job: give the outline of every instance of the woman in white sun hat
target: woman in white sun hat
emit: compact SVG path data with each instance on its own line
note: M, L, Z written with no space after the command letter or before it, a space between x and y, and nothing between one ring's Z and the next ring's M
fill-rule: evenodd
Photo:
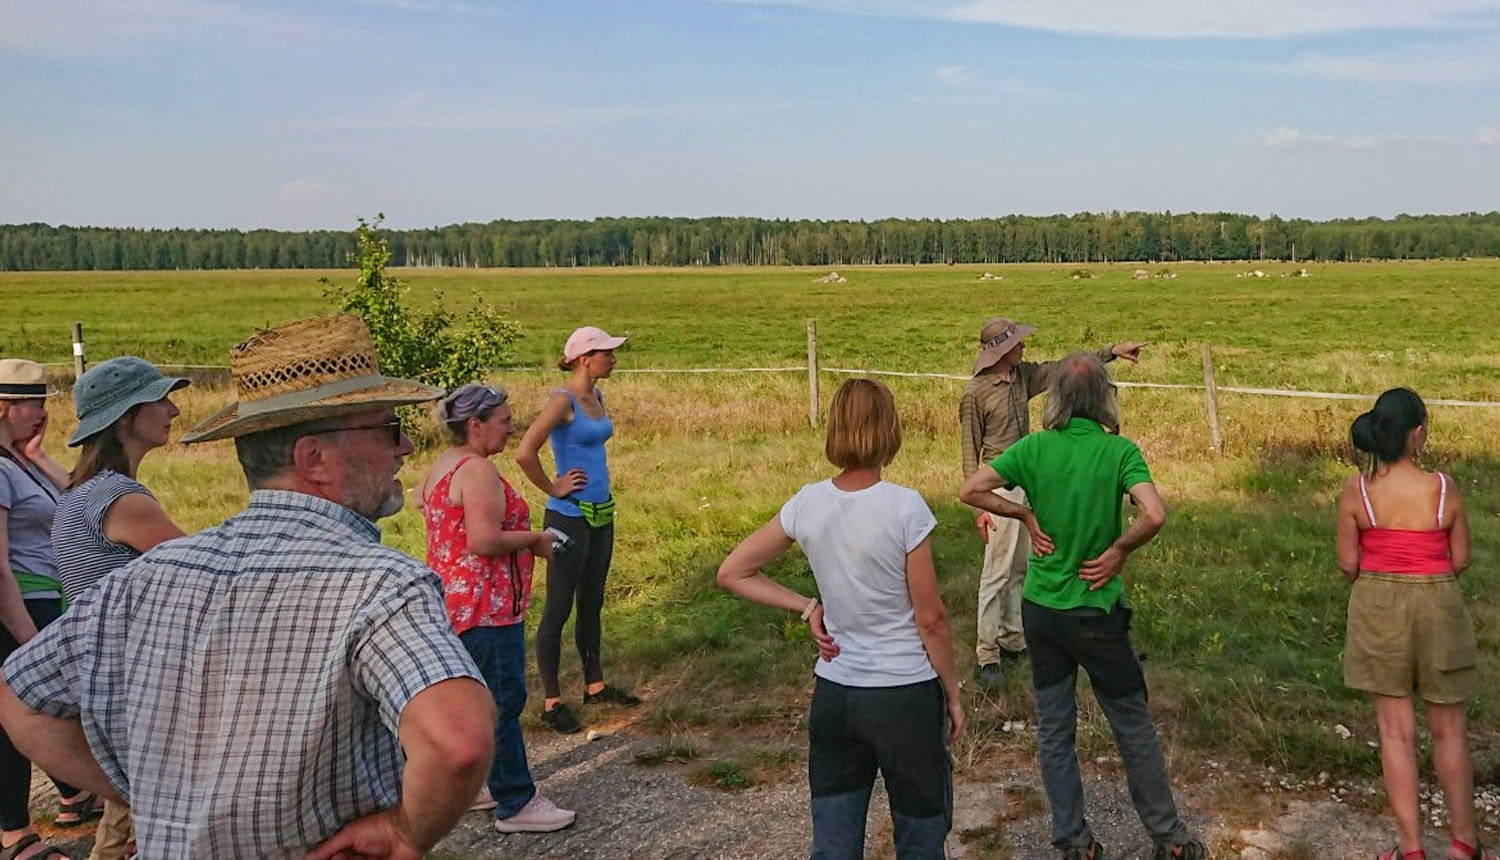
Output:
M47 398L54 392L48 389L42 364L14 358L0 360L0 663L63 613L62 589L49 536L59 498L68 473L41 448L48 424ZM60 850L45 844L31 825L29 803L32 765L0 729L0 858L39 858L66 857ZM54 825L75 826L100 816L100 800L91 793L55 780L61 800Z

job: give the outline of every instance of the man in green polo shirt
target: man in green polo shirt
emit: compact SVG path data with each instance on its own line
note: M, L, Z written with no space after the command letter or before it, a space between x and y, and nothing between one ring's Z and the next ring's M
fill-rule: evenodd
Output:
M1077 670L1087 671L1096 697L1113 730L1137 813L1155 843L1155 859L1205 857L1203 844L1192 838L1178 814L1158 738L1148 707L1144 675L1129 638L1130 609L1122 602L1123 584L1119 578L1128 554L1151 540L1164 523L1164 510L1138 446L1118 434L1118 408L1109 375L1095 354L1077 353L1064 359L1050 386L1043 414L1044 431L1025 436L968 478L960 492L962 502L1023 523L1032 545L1023 592L1022 618L1036 695L1039 750L1043 779L1053 817L1053 844L1067 858L1093 860L1103 854L1084 816L1084 800L1075 744ZM1122 497L1128 493L1140 509L1128 529L1122 529ZM1029 508L992 492L1000 487L1021 487L1031 504Z

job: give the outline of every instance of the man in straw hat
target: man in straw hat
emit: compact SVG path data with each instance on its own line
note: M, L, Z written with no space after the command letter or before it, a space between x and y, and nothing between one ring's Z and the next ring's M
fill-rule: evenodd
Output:
M1003 317L992 317L980 327L980 350L974 363L973 377L964 387L959 408L964 478L968 477L1030 431L1029 400L1046 389L1061 362L1032 363L1024 360L1024 339L1036 330ZM996 517L980 509L976 515L978 530L986 545L979 583L976 644L977 674L981 687L992 688L1002 682L1002 662L1017 662L1025 653L1021 614L1021 588L1030 549L1027 533L1016 520ZM1143 343L1128 342L1101 349L1095 353L1103 363L1118 357L1137 362ZM1025 504L1025 492L1019 488L999 488L995 492L1019 504Z
M449 625L436 574L401 552L382 546L376 520L402 508L404 494L395 474L412 449L393 408L437 399L442 391L416 382L381 376L369 332L357 317L343 314L297 322L254 334L231 352L237 400L184 436L184 443L232 438L252 493L247 509L216 528L164 543L103 580L60 620L6 662L0 687L0 720L42 766L132 808L142 857L417 857L436 843L470 805L487 772L493 750L494 707L474 665Z

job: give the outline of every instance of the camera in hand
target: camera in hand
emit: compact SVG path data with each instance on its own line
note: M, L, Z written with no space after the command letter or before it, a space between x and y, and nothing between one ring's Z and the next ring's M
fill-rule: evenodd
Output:
M548 527L544 530L553 536L552 553L554 557L563 555L573 548L574 544L574 540L561 529L554 527Z

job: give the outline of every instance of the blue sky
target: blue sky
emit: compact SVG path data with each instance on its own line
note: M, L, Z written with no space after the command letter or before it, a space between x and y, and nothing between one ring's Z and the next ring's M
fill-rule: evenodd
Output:
M745 215L798 218L960 217L1110 210L1225 210L1314 218L1500 209L1500 0L1263 0L1257 4L1176 0L790 0L488 3L481 0L318 0L314 2L238 2L234 0L0 0L0 221L125 226L350 228L356 216L384 211L395 228L508 218L584 218L613 215Z

